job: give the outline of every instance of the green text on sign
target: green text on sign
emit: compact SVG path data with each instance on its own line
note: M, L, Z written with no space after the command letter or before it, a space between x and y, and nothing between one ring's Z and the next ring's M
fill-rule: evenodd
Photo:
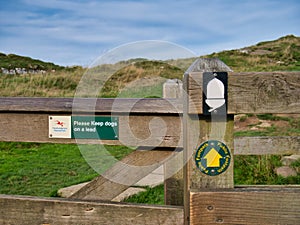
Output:
M119 136L119 121L118 117L92 116L72 116L71 121L72 132L71 133L71 138L80 139L91 139L112 140L118 140Z

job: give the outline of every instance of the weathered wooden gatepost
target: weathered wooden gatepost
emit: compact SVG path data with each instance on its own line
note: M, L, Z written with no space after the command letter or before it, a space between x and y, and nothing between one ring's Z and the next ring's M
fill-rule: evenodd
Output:
M200 211L193 207L196 201L201 201L194 193L203 192L214 189L234 188L233 175L233 115L227 115L227 73L231 69L218 59L204 59L200 58L192 64L185 74L184 81L184 88L185 92L184 99L184 163L186 163L184 169L184 202L185 224L209 224L211 221L204 222ZM208 203L205 210L211 211L214 210L214 206ZM216 223L223 223L223 218L214 218Z

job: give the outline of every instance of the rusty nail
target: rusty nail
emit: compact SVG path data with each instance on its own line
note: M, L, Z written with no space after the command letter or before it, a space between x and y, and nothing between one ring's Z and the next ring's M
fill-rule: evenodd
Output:
M214 207L210 205L208 207L207 205L207 210L211 211L212 209L213 211Z
M221 218L217 218L216 221L218 223L223 223L223 219Z

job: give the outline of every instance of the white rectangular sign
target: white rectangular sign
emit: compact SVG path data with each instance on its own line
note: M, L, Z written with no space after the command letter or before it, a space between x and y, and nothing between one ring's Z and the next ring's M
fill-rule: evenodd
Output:
M49 116L49 138L71 138L71 116Z

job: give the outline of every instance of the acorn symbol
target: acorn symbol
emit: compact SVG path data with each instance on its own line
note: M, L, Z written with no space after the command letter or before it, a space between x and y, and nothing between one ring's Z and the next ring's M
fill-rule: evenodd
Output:
M210 81L208 82L207 89L206 97L207 99L205 100L206 104L212 109L207 110L210 112L211 112L224 105L225 104L224 91L224 85L220 80L215 77ZM215 76L217 75L215 74L214 74Z

